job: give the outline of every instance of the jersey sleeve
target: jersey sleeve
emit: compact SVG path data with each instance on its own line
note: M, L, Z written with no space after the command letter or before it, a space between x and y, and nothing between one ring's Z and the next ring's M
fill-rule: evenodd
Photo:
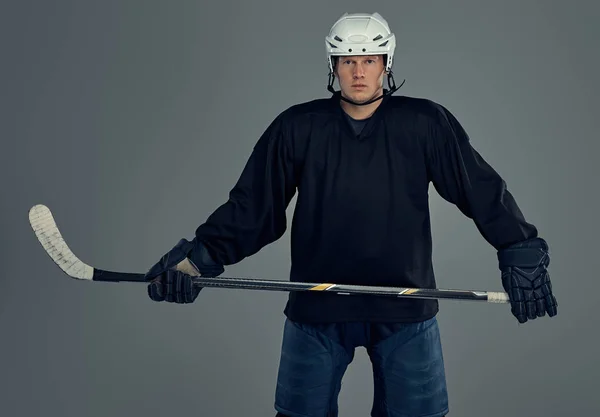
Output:
M284 123L283 116L279 115L264 132L255 145L235 185L230 191L228 200L217 208L196 230L195 239L204 244L215 259L225 265L234 264L255 253L265 246L279 239L285 233L287 226L286 210L296 191L294 175L294 153L290 135L285 133L290 129Z
M443 199L457 206L464 215L473 220L480 233L488 243L498 250L513 243L536 237L538 232L535 226L527 222L503 179L471 145L469 136L459 122L447 109L440 105L435 105L436 109L429 122L427 139L425 146L429 178L436 190Z

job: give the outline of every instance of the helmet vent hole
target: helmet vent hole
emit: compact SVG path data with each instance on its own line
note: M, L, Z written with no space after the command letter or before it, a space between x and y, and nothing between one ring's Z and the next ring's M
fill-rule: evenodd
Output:
M336 35L334 38L336 40L340 42L344 42L343 41L340 37Z
M380 33L378 36L373 39L373 41L376 41L383 38L383 37Z

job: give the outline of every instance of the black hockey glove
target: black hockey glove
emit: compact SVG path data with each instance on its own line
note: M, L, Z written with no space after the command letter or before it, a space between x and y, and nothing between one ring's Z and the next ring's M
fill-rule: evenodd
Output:
M551 317L557 315L557 302L552 290L549 274L547 270L550 261L548 244L544 239L536 238L517 243L498 251L499 266L503 287L508 294L511 305L511 311L521 324L547 314Z
M175 247L161 258L145 275L146 280L151 282L147 288L150 299L159 302L163 301L181 304L193 303L203 287L194 286L192 279L195 274L208 277L215 277L224 272L223 266L214 261L203 244L196 241L190 242L182 238Z

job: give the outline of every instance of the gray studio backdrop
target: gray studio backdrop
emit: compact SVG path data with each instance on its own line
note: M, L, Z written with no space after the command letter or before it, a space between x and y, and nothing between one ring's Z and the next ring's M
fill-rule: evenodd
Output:
M49 205L70 247L86 262L109 269L144 272L182 237L192 238L194 230L227 196L260 134L280 111L298 102L329 96L323 38L333 22L345 11L381 12L389 21L398 38L395 65L396 82L407 81L398 94L430 98L448 107L462 122L477 149L503 175L526 216L549 242L552 250L551 274L559 304L559 316L519 326L505 305L443 301L439 315L446 360L452 416L471 417L598 415L599 341L596 319L599 260L597 253L598 173L598 7L594 2L522 1L485 2L469 1L187 1L12 1L4 2L0 11L1 81L2 277L0 283L0 414L7 417L272 416L286 293L206 289L192 306L152 303L141 284L91 284L69 280L44 253L27 223L27 211L36 203ZM501 290L495 252L479 235L473 223L431 191L435 266L440 287ZM340 398L341 417L369 416L373 382L366 353L360 349L345 378ZM289 256L289 231L282 239L226 271L227 275L287 279Z

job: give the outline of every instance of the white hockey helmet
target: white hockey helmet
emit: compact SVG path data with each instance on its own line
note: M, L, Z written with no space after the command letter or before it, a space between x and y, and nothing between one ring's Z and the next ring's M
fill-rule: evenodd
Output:
M330 72L333 72L333 56L378 55L387 55L386 67L386 71L390 71L392 67L394 54L396 43L395 36L391 31L387 22L379 13L368 14L364 13L345 13L335 22L325 40L328 64Z

